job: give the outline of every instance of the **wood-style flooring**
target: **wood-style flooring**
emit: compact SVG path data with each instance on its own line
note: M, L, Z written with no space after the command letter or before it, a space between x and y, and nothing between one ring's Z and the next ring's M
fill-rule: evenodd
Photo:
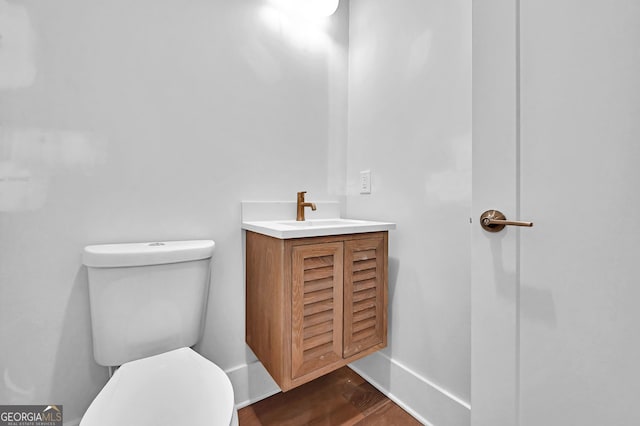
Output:
M239 426L264 426L337 425L360 426L412 426L421 424L348 367L344 367L327 375L285 393L280 393L239 410Z

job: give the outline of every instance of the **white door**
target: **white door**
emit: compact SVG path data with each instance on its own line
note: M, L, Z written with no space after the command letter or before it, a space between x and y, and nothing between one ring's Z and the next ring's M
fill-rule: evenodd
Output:
M483 0L474 2L474 96L472 342L472 426L640 426L640 0ZM479 214L488 209L502 210L508 218L534 221L533 228L508 227L497 233L486 232L479 226Z

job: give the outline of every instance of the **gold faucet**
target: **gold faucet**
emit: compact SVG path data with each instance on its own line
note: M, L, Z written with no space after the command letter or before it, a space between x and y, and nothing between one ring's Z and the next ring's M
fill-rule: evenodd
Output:
M304 207L310 207L314 212L316 209L316 204L312 203L305 202L305 195L306 191L302 191L297 193L297 214L296 221L305 221L305 212Z

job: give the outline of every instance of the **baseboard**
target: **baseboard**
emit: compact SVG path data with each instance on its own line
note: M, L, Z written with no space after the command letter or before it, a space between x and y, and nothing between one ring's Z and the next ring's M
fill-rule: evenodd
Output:
M471 410L470 404L430 381L398 362L381 353L377 352L367 357L350 364L350 367L389 398L422 423L428 426L469 426Z
M281 391L277 385L260 362L256 361L249 364L243 364L225 371L232 383L234 391L236 409L239 409L264 399Z

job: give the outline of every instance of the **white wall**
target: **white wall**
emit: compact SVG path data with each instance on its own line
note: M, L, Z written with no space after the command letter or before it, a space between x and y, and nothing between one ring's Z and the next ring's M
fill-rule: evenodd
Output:
M199 348L204 355L248 382L263 375L244 343L244 294L240 200L293 200L297 190L309 190L309 200L338 198L343 177L346 128L346 53L348 8L342 7L323 27L290 19L263 0L168 0L104 1L62 0L10 2L0 0L1 66L6 67L0 76L0 404L63 403L66 420L78 419L107 379L106 370L93 362L92 355L86 269L81 266L81 251L85 244L132 241L211 238L217 241L205 337Z
M397 230L390 233L390 336L387 350L354 364L357 368L423 420L439 426L468 424L470 391L470 276L471 128L471 2L464 0L403 0L399 2L376 0L352 0L350 12L349 67L349 133L347 155L347 187L346 210L348 217L387 220L397 222ZM359 195L359 171L371 169L372 195Z

